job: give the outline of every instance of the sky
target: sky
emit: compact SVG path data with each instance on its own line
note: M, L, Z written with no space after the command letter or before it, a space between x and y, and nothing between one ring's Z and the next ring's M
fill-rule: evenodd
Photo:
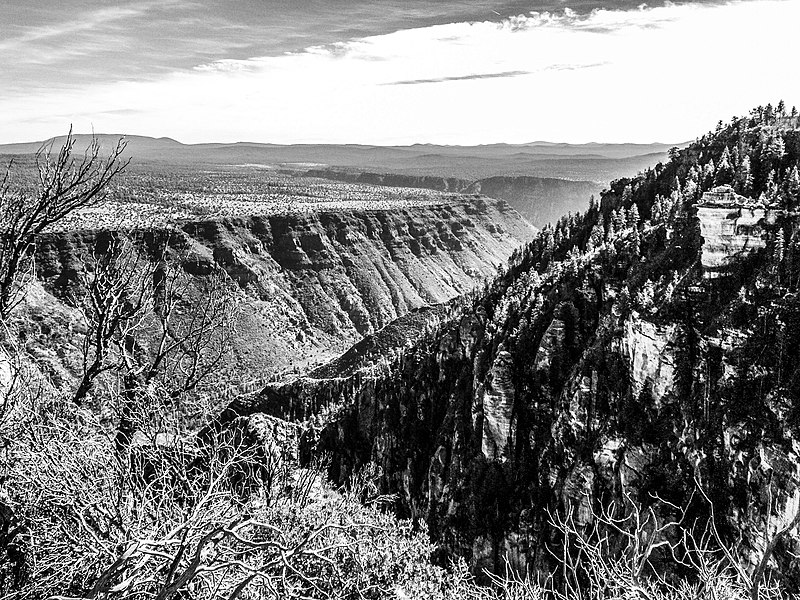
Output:
M778 99L800 106L800 79L798 75L800 0L751 0L642 3L624 0L484 0L224 0L123 0L114 2L81 0L4 0L0 28L0 143L40 140L65 133L71 123L76 131L171 137L186 143L247 141L281 143L447 144L522 143L543 140L558 142L678 142L693 139L729 117Z

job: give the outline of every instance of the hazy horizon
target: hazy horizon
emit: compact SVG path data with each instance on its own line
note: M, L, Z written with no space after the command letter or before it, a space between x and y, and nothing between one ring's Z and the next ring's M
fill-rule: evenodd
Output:
M255 145L296 146L304 145L317 146L329 145L334 146L358 146L391 147L399 148L421 146L464 148L475 148L487 146L567 146L571 147L590 146L634 146L649 147L662 146L667 147L687 145L688 140L677 142L654 141L650 142L604 142L595 140L577 143L572 143L555 140L537 140L516 143L500 142L473 144L443 144L427 142L420 142L404 144L391 144L348 142L335 143L323 142L280 143L265 141L245 140L222 141L216 140L204 140L193 142L186 142L171 136L154 136L113 132L72 131L74 136L90 136L134 139L138 138L159 141L168 141L177 143L185 146L251 144ZM0 139L0 147L7 146L47 143L67 136L62 133L41 138L8 142Z

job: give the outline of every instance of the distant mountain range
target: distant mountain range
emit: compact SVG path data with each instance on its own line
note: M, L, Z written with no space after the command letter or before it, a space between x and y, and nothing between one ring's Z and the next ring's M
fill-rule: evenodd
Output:
M634 175L640 170L666 159L670 144L569 144L538 141L526 144L494 144L474 146L450 146L423 144L408 146L387 146L319 144L282 145L244 142L223 143L185 144L170 138L154 138L142 136L124 136L128 143L126 154L134 158L133 168L154 162L169 165L271 165L300 168L327 166L345 167L378 172L414 175L432 175L472 180L503 175L532 176L591 181L604 184L615 178ZM63 145L64 136L44 141L0 145L0 154L33 154L45 144ZM104 151L111 148L122 135L116 134L99 134ZM86 146L92 137L88 135L77 135L77 147Z

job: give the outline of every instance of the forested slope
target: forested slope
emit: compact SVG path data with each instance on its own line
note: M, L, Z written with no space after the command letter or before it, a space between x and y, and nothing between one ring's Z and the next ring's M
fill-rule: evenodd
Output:
M483 290L463 300L461 309L407 350L388 358L368 357L356 373L323 374L269 386L259 398L241 402L238 411L262 411L297 418L330 406L306 440L309 447L332 457L330 475L339 482L360 466L374 461L382 468L382 490L397 493L400 513L425 520L444 553L466 555L473 565L501 569L506 558L519 567L549 570L559 552L560 531L552 525L552 514L571 514L579 527L590 528L599 513L633 502L663 524L674 518L726 543L746 573L755 573L768 547L773 575L795 590L800 583L797 556L800 540L792 529L800 498L800 316L797 214L799 188L800 132L795 111L789 114L781 106L761 108L710 133L635 178L619 180L585 214L562 219L514 256L508 270ZM754 251L741 253L722 277L709 278L701 262L703 243L695 208L705 191L725 183L778 216L749 230ZM667 546L656 543L648 562L679 576L684 568L670 557ZM673 533L650 531L670 542Z

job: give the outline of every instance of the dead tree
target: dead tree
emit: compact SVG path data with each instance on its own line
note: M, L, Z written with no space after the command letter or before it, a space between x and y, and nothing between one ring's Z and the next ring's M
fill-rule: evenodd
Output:
M166 405L151 406L154 401L184 408L183 404L199 386L213 375L229 350L229 342L234 332L236 307L231 284L224 270L216 268L207 276L195 277L188 274L181 265L191 259L185 249L169 247L173 240L164 239L157 254L144 257L134 242L117 237L100 257L96 254L85 283L86 291L82 303L87 329L84 344L84 375L74 397L76 403L81 403L98 377L106 371L115 371L121 384L116 447L121 452L127 448L140 421L148 420L145 414L148 410L161 414Z
M84 315L87 328L83 343L83 375L73 398L74 402L80 405L90 391L95 380L106 371L123 366L113 348L119 347L141 327L152 304L152 280L155 269L154 263L143 256L129 238L113 233L103 249L94 248L90 258L85 259L86 267L83 276L84 296L79 303Z
M74 152L75 139L71 129L63 145L54 155L52 143L41 148L36 156L36 181L34 186L27 188L14 184L11 176L12 162L0 182L0 318L5 320L18 301L21 289L33 273L33 254L37 237L48 228L62 221L77 210L97 204L105 198L112 180L124 170L129 162L121 157L127 144L121 139L104 160L100 155L101 147L98 138L93 138L88 148L81 155Z

